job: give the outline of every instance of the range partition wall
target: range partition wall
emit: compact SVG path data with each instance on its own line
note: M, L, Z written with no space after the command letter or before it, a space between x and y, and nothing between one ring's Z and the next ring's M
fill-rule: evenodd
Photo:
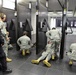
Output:
M44 51L47 43L47 39L46 34L47 30L51 28L50 27L48 23L48 9L47 11L48 7L48 0L46 1L47 0L43 0L45 1L45 5L42 4L42 1L37 0L37 4L36 9L37 9L36 16L36 54L38 54L42 51ZM47 5L46 3L47 1ZM46 8L46 6L47 6L47 7Z

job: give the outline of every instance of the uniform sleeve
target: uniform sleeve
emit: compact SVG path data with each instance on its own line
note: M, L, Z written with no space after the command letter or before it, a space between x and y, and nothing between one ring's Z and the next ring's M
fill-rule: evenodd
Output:
M17 44L20 46L21 43L20 38L17 40Z
M51 32L49 30L47 33L46 31L46 36L51 39Z
M1 31L4 37L5 36L6 36L7 31L6 30L4 27Z
M3 36L6 36L7 32L6 28L4 23L3 22L1 28L2 26L1 31L1 32Z
M58 30L59 36L61 39L61 34Z
M28 45L31 45L31 41L29 37L28 38Z
M57 29L58 34L60 39L61 39L61 35L62 35L60 31Z

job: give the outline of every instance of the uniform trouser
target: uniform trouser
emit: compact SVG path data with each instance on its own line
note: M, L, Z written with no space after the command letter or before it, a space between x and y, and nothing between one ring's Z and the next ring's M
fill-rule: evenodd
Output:
M8 55L8 44L4 44L3 49L6 55L7 58Z
M46 58L47 62L48 61L51 59L51 55L55 53L56 53L59 48L59 40L58 42L54 41L53 40L50 48L48 45L46 52L43 52L41 58L40 56L39 60L42 60ZM48 51L49 49L49 53Z
M51 48L54 49L55 52L58 52L59 48L59 44L60 44L59 40L57 41L52 41L52 43Z
M43 52L41 57L39 59L40 61L44 59L47 60L48 62L51 58L52 53L50 52L51 53L45 52ZM47 59L45 59L45 58L46 58Z
M30 51L30 47L27 46L29 45L25 46L20 46L20 51L25 50L26 51Z
M6 56L3 50L1 53L0 51L0 62L2 71L5 71L7 68ZM0 49L2 49L1 47Z

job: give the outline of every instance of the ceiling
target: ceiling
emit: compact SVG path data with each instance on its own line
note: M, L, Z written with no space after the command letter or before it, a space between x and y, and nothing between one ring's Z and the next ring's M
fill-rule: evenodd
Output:
M58 2L58 0L49 0L48 6L49 4L48 11L61 11L62 9ZM74 10L76 5L76 0L68 0L68 7L69 11L72 10ZM41 3L45 6L46 6L46 0L40 0ZM61 4L63 5L65 0L60 0Z
M29 2L32 2L32 5L33 9L36 9L36 4L37 0L18 0L19 4L25 6L28 10L29 6ZM47 10L47 8L45 6L46 0L42 0L40 1L39 2L39 11L42 12L46 12ZM45 1L44 3L42 2Z
M49 8L48 6L48 11L61 11L62 9L58 2L58 0L47 0L49 1L48 4ZM39 0L39 10L42 12L47 11L46 4L46 0ZM28 3L31 1L33 4L34 2L33 6L35 9L36 3L37 0L17 0L21 2L19 3L22 4L26 6L27 9L28 7ZM76 0L69 0L69 4L68 8L70 11L75 9L76 4ZM65 0L60 0L61 4L63 5Z
M32 6L35 10L36 6L35 8L36 4L36 0L18 0L18 4L24 6L25 6L25 8L29 9L29 2L32 2Z

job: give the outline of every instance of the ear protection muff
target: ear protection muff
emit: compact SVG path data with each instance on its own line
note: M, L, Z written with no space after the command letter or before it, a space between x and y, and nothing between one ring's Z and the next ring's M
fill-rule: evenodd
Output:
M1 19L4 19L4 17L1 17Z

